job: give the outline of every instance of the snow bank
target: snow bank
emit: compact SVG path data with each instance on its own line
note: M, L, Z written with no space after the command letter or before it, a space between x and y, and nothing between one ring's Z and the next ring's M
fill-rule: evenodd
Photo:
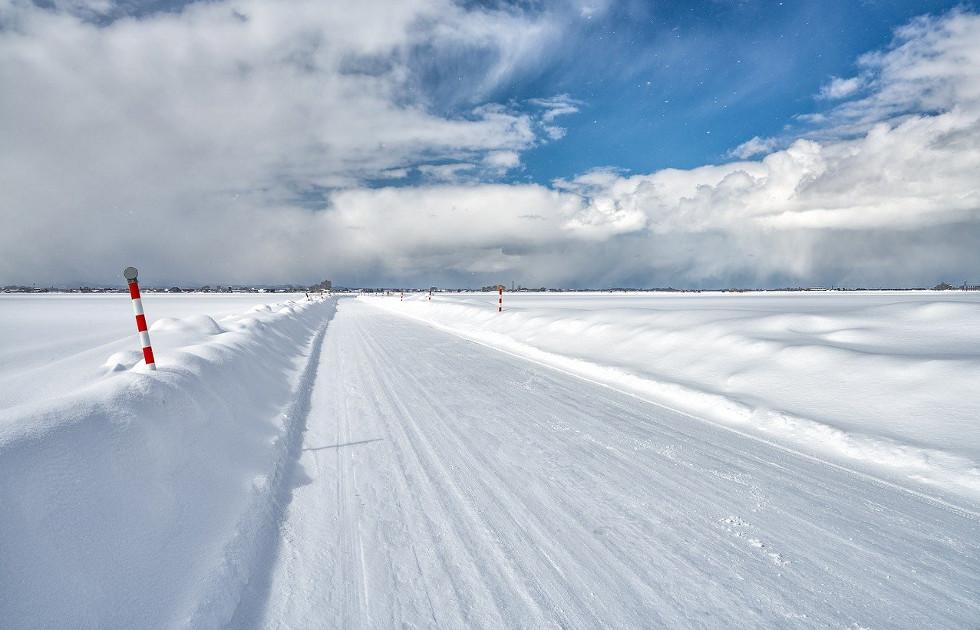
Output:
M124 350L114 341L60 361L87 359L84 383L56 362L38 374L68 380L74 386L36 399L0 409L0 617L5 627L218 627L230 621L241 593L263 555L263 540L274 535L279 512L288 496L289 470L297 458L321 341L335 301L291 302L258 306L247 312L216 319L208 315L158 318L149 329L157 354L157 372L147 371L137 348ZM100 363L92 360L97 351L107 352ZM135 347L135 332L126 342Z
M980 373L980 294L932 292L784 293L740 294L504 294L505 312L497 314L496 294L438 294L432 302L423 295L398 298L363 298L367 302L416 318L480 342L530 358L787 447L943 497L980 502L980 399L975 395Z
M120 353L143 357L137 339L132 307L127 294L0 294L0 409L67 395L104 377L107 357ZM189 317L206 315L219 323L225 318L235 317L257 306L264 306L272 300L305 299L303 293L274 296L267 294L243 294L143 293L143 302L149 322L154 325L164 319L183 320ZM154 352L165 356L189 343L170 331L152 333Z

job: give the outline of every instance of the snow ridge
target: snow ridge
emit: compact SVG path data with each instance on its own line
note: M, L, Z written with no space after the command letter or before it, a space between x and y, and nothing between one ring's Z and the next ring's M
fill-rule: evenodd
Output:
M232 619L246 586L265 571L279 516L288 497L285 483L297 456L320 346L337 303L333 299L264 305L216 321L200 316L162 320L151 326L155 347L160 347L156 373L118 352L104 362L102 376L87 386L59 397L0 410L0 602L0 618L8 627L220 627Z
M209 576L210 584L204 591L204 596L193 615L181 625L188 628L224 627L229 623L249 592L256 599L262 598L259 588L268 589L268 574L274 564L279 525L290 501L289 483L299 458L323 341L329 321L335 312L335 303L311 342L306 364L287 405L273 423L284 430L273 439L272 450L274 469L269 475L261 475L254 478L250 489L249 506L245 511L224 551L221 567Z
M980 435L972 425L978 409L969 389L980 375L980 349L972 332L980 319L980 304L967 300L962 303L943 303L935 293L837 296L760 295L628 296L607 294L505 296L505 312L497 314L491 299L478 295L440 296L432 302L412 296L404 300L365 298L366 302L419 320L474 341L517 355L826 461L871 475L955 505L974 515L980 498Z

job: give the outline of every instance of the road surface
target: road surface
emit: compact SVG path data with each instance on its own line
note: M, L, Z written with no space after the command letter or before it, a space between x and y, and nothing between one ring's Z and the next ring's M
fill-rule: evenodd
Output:
M291 493L265 573L253 580L236 617L236 625L267 628L508 627L839 627L977 628L980 624L980 535L976 516L612 390L467 341L347 298L326 330L300 457L292 473Z

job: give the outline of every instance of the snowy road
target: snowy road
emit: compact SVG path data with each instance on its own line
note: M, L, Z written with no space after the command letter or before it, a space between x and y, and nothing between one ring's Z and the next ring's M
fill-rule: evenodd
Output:
M980 621L980 535L976 516L795 454L385 312L353 299L342 300L324 338L299 462L293 471L292 496L281 525L278 551L269 558L266 575L253 580L236 620L238 625L264 627L724 627L976 627Z

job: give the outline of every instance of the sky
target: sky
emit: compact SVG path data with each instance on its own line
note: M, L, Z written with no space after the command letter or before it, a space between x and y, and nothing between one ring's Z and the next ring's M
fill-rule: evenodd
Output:
M475 287L499 283L568 288L908 287L980 282L980 15L976 2L853 0L556 1L434 0L228 1L0 0L0 284L123 285L122 268L134 265L145 285L311 284L326 279L345 286Z

